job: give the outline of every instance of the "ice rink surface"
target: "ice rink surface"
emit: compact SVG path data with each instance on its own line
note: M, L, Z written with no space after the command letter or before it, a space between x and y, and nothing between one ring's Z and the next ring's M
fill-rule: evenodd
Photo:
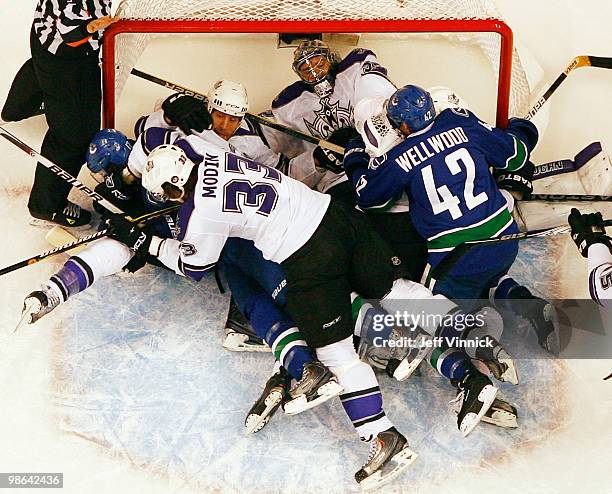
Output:
M30 328L12 335L24 296L53 274L66 259L60 256L0 278L0 438L0 472L64 472L64 491L71 494L241 492L250 493L355 492L353 474L367 458L367 446L358 441L337 400L295 417L277 415L261 433L247 439L240 434L244 417L270 373L272 359L266 354L231 354L220 347L228 297L218 293L212 276L197 284L150 266L135 274L105 278ZM612 382L601 381L612 369L612 360L553 360L543 358L518 361L521 386L501 385L501 394L519 408L519 429L503 430L482 423L466 440L460 436L448 404L455 392L426 365L420 375L400 384L380 375L386 411L420 456L413 466L381 492L429 493L438 491L554 494L579 492L612 493ZM514 1L499 2L508 22L543 68L546 87L576 54L611 56L612 35L607 24L612 9L605 1ZM571 157L589 142L598 140L612 150L610 126L612 111L612 72L586 68L574 72L549 102L550 124L533 157L536 163ZM0 177L1 266L7 265L48 249L43 230L28 226L27 197L35 166L24 153L2 140L0 147L4 169ZM545 296L553 298L586 298L586 265L567 238L523 242L513 274ZM1 1L3 15L0 87L0 103L20 65L27 57L27 35L35 1ZM46 127L42 116L6 127L38 150ZM167 93L142 86L147 101L135 98L124 104L122 118L127 122ZM518 354L533 343L526 323L510 339L509 347ZM462 95L472 102L479 92L479 81L473 80L474 94L467 93L470 83L462 87ZM216 67L220 77L228 77L236 67ZM287 65L280 78L285 82L293 77ZM569 178L562 189L572 192ZM463 66L453 70L473 74ZM165 74L174 73L165 63Z

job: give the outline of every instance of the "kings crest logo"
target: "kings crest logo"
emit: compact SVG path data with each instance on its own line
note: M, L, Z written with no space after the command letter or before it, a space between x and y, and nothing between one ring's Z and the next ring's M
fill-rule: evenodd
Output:
M349 101L348 107L342 107L338 101L330 105L329 98L323 98L320 102L320 109L314 111L315 118L311 123L304 117L304 123L311 134L322 138L326 138L334 132L334 130L344 127L353 127L353 109Z
M192 244L186 243L181 243L180 246L180 250L183 256L185 257L194 255L198 252L197 251L196 247Z

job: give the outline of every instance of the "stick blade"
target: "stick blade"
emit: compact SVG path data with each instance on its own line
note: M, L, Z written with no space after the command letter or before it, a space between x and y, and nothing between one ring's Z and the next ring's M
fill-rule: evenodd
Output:
M591 66L595 67L600 68L612 69L612 57L605 57L589 56L589 61Z

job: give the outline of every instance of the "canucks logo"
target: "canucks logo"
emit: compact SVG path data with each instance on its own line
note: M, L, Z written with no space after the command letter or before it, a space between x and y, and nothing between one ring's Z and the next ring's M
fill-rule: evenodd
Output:
M344 127L353 127L353 110L349 101L347 108L341 106L339 101L330 105L329 98L320 99L320 108L314 111L315 117L311 123L304 117L305 124L309 132L313 135L322 138L327 138L335 130Z

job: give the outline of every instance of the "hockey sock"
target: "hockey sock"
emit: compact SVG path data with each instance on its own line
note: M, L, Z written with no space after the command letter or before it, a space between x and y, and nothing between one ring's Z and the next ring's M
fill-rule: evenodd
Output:
M362 440L368 441L379 433L392 427L392 423L386 416L382 407L383 403L381 392L374 372L369 365L359 360L353 346L352 337L317 349L317 356L322 363L326 365L337 378L340 385L344 387L344 393L340 397L345 411Z
M542 299L532 294L528 288L519 284L512 278L505 276L500 281L497 286L490 290L490 300L497 308L509 310L515 314L527 317L532 317L540 313L542 309L542 305L547 303Z
M521 287L514 279L507 275L502 277L496 286L490 289L489 294L489 298L491 303L497 306L501 302L500 307L504 305L503 301L510 299L511 297L510 293L517 288L523 288L531 295L529 291L525 287Z
M272 350L276 359L288 372L294 379L299 380L302 376L303 365L316 359L298 329L292 321L280 321L272 326L267 333L265 340Z
M281 310L267 293L253 293L244 300L236 298L237 305L252 326L256 334L265 341L272 350L276 358L286 369L292 377L299 380L302 376L302 364L314 360L314 355L302 337L295 323Z
M61 293L62 301L66 301L70 297L84 290L93 284L94 280L94 275L92 270L89 265L77 256L73 256L66 262L59 272L52 276L49 281L49 285L51 285Z
M434 348L431 354L430 361L431 365L443 376L451 380L460 380L472 365L469 356L463 351L443 345Z

